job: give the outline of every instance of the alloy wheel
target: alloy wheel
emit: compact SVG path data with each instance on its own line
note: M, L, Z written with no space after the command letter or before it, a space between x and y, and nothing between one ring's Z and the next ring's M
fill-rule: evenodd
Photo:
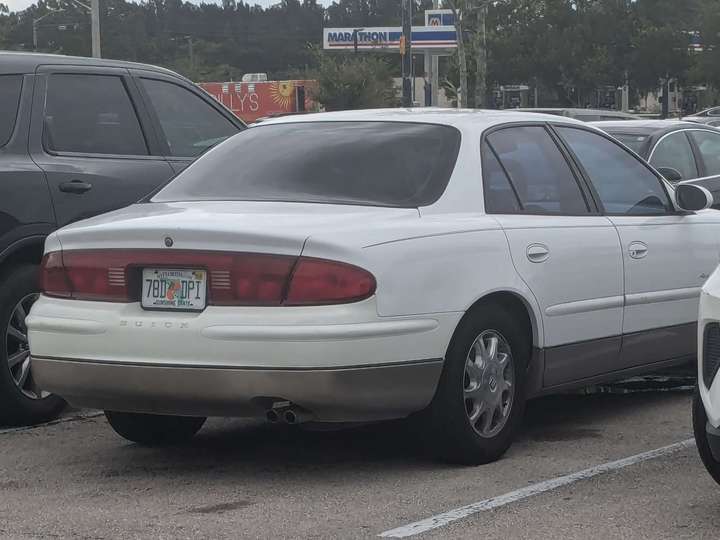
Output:
M500 432L507 422L513 405L515 377L512 354L509 344L502 334L494 330L486 330L476 338L467 354L463 382L463 394L467 419L476 433L485 438L492 438Z
M26 397L33 399L41 399L47 397L51 394L38 388L33 378L31 368L31 356L28 343L26 319L32 305L39 296L36 292L22 298L14 307L7 326L5 343L7 360L11 375L16 385Z

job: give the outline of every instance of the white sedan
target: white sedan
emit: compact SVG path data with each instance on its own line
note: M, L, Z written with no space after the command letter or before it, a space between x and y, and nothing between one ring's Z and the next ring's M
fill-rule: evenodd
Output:
M705 189L687 185L673 190L651 167L601 131L570 119L529 113L425 110L383 110L320 114L267 121L215 147L152 197L130 207L66 227L48 237L42 271L42 295L27 318L36 385L64 397L74 406L104 409L111 426L127 439L146 444L177 442L194 436L207 416L260 416L276 422L364 422L419 415L438 456L457 462L480 463L500 458L516 434L527 398L687 361L694 356L699 289L718 261L720 213L706 210L713 200Z

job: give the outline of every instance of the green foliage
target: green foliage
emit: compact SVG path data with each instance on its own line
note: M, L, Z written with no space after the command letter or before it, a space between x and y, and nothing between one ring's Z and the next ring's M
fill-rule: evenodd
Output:
M383 57L363 54L343 53L327 53L316 47L314 53L317 59L318 67L312 78L318 80L319 90L312 97L329 111L336 110L372 108L394 106L398 105L397 93L393 85L393 76L391 67Z
M600 86L621 87L627 74L632 88L643 92L656 90L667 76L686 84L712 84L720 88L720 0L511 0L491 0L487 15L487 87L523 83L538 87L557 104L583 106ZM401 16L399 0L336 0L325 8L315 0L284 0L264 10L252 1L224 0L221 5L172 0L101 0L102 50L105 57L158 64L174 69L196 80L237 80L243 73L264 72L272 78L295 77L335 72L343 81L323 86L328 103L341 107L340 87L346 89L348 103L385 103L393 100L382 92L391 72L399 76L399 56L362 54L356 59L318 53L324 26L366 27L400 25ZM90 55L89 14L69 0L41 0L23 12L10 14L0 2L0 49L32 50L32 21L60 8L64 11L47 16L38 24L38 43L41 51ZM474 86L478 67L472 42L477 35L477 9L489 0L452 0L469 14L465 20L466 59L470 106L474 104ZM460 79L457 58L449 59L442 74L456 87ZM701 31L705 48L701 53L688 53L689 31ZM424 10L432 7L432 0L414 0L415 24L421 24ZM351 82L363 85L360 89L348 89ZM371 74L383 82L376 89Z

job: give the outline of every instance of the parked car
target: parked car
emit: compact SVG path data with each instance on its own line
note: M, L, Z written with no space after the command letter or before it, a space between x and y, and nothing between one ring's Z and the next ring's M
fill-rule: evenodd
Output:
M700 299L698 339L698 377L697 390L693 399L692 414L694 436L701 459L707 470L716 482L720 484L720 378L718 374L720 367L720 271L716 270L704 285Z
M632 114L619 111L604 109L565 108L522 108L513 110L521 112L532 112L562 116L579 120L585 122L611 121L626 120L637 120L638 118Z
M463 463L482 463L499 458L515 438L527 398L689 361L695 354L699 288L715 266L720 245L720 212L702 210L713 202L710 193L694 185L671 186L643 161L602 131L567 118L512 112L382 110L319 114L269 120L215 147L145 202L63 228L48 237L42 267L43 294L27 319L37 383L77 406L103 409L114 430L131 441L154 444L191 438L207 416L263 416L272 421L356 422L400 418L419 412L425 432L441 457Z
M715 127L720 127L720 107L713 107L691 115L683 117L682 120L690 122L700 123Z
M720 130L688 122L668 120L646 120L596 123L597 127L607 132L637 153L657 169L668 181L675 182L689 180L710 190L716 200L714 207L720 207Z
M54 417L63 405L62 399L39 389L33 375L24 319L38 293L37 276L45 239L57 227L133 203L167 181L207 148L244 128L242 122L183 77L158 67L107 60L24 53L0 52L0 263L0 330L4 336L0 354L0 424L36 423Z

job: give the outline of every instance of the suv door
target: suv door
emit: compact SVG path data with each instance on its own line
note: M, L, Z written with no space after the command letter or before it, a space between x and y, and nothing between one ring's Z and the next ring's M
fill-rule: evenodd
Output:
M677 212L668 193L668 185L640 160L615 142L602 135L574 127L558 126L557 131L574 154L592 185L596 199L617 229L623 248L625 305L623 320L622 360L625 367L629 367L682 358L696 354L696 324L700 289L719 261L718 238L720 231L720 213L711 210L695 213Z
M45 173L53 200L58 226L134 203L171 177L174 171L161 153L147 113L128 71L124 69L63 66L44 66L39 69L35 88L33 118L31 129L30 148L32 158Z
M245 125L234 115L201 89L175 78L152 72L133 69L132 73L143 96L155 124L161 150L176 172L180 172L201 154L213 146L244 129Z
M484 136L482 154L485 210L499 221L507 236L514 265L537 299L541 307L545 346L544 387L550 387L587 378L618 369L622 326L623 274L619 240L612 223L598 213L587 189L553 135L546 125L505 126Z

